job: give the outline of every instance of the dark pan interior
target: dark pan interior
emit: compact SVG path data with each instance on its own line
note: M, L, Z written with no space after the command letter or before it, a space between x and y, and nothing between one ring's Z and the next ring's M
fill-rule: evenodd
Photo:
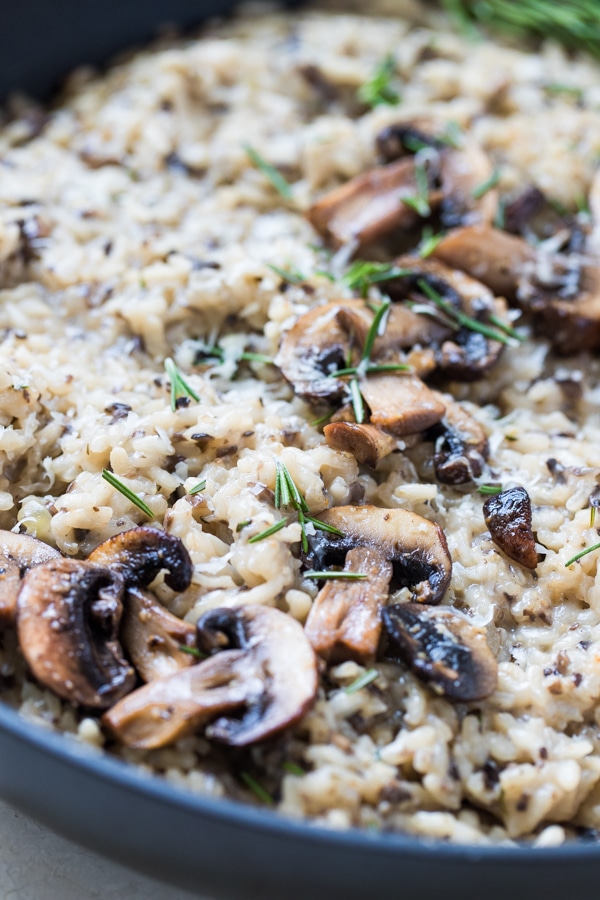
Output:
M260 809L184 794L156 778L150 780L126 765L31 724L0 704L0 792L8 801L66 835L138 869L184 887L215 896L269 900L353 900L397 898L484 900L563 900L568 897L586 900L598 897L600 846L578 843L550 850L452 846L400 836L357 832L339 833L285 820ZM149 40L162 23L176 23L186 28L210 16L227 14L235 0L85 0L0 0L0 97L17 88L48 97L72 67L85 62L100 63L127 46Z

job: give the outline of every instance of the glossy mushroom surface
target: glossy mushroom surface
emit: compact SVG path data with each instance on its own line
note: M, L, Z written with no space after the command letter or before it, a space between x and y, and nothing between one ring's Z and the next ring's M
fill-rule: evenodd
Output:
M24 576L28 570L51 559L60 557L59 551L51 547L38 539L26 534L18 534L8 531L0 531L0 631L14 624L16 617L18 595Z
M189 586L193 572L193 567L188 553L181 539L153 526L139 526L115 535L102 543L88 556L88 561L97 565L109 567L113 571L119 574L128 585L147 586L154 580L161 570L166 569L165 583L175 591L183 591Z
M503 491L496 495L488 497L483 506L484 518L494 543L510 558L529 569L536 569L538 562L538 558L532 526L532 514L530 497L525 488L519 486Z

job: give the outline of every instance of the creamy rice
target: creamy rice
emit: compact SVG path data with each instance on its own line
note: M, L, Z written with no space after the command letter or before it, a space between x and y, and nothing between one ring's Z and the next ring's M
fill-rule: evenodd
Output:
M480 143L500 171L499 192L510 197L530 183L573 211L590 190L600 152L600 91L597 65L567 58L554 44L532 54L497 44L470 42L450 30L444 16L413 3L381 1L369 16L323 8L285 14L256 5L228 23L209 26L198 40L168 38L98 74L85 69L72 75L63 97L48 114L18 97L0 135L0 460L0 526L36 536L69 556L84 557L104 539L148 519L100 475L108 467L146 501L158 523L183 540L195 565L192 585L177 595L159 578L153 590L171 611L193 624L208 610L250 604L275 606L304 624L318 588L302 576L297 550L301 527L294 521L267 540L248 544L243 522L257 534L280 518L272 503L277 460L285 463L313 513L356 501L414 512L442 526L453 561L452 582L442 601L484 629L498 664L498 688L485 700L461 704L437 695L404 665L377 660L378 679L355 693L343 690L368 668L348 659L326 668L314 706L290 732L243 752L217 748L200 733L158 750L108 749L192 791L259 802L238 778L246 770L276 799L279 811L334 827L375 827L463 842L508 842L524 838L548 847L600 828L600 585L595 552L566 568L569 557L598 540L589 500L600 480L600 372L593 353L558 358L524 321L525 342L508 348L482 381L444 384L484 428L491 449L481 481L527 488L540 560L534 573L511 560L491 540L474 483L457 489L435 480L429 442L399 447L372 469L326 444L314 409L298 396L273 364L237 360L242 349L275 358L281 337L300 316L315 306L354 296L346 285L317 273L345 268L339 254L330 261L304 212L325 193L377 164L375 137L389 123L421 117L456 122ZM108 743L96 713L83 714L39 685L28 673L11 628L3 634L0 656L3 699L37 722L68 732L99 748ZM395 54L401 104L363 109L355 93L391 51ZM164 361L172 356L200 399L171 410ZM292 201L285 202L247 156L245 142L278 167L292 186ZM196 365L198 349L217 337L224 353L222 364ZM305 273L300 284L285 284L270 265ZM200 479L207 483L200 495L187 493Z

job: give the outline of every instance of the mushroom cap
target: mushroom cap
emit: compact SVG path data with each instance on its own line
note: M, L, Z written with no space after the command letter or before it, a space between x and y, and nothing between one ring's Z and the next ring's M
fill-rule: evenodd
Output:
M143 587L149 585L163 568L168 570L165 580L168 586L177 591L183 591L189 586L193 573L193 566L188 552L181 539L155 527L149 526L139 526L110 537L89 554L88 561L97 565L109 567L120 575L126 584Z
M373 425L367 424L358 424L354 422L334 421L324 426L323 431L328 446L335 450L349 452L353 454L359 464L366 464L374 469L380 460L396 449L397 443L394 438Z
M60 557L60 552L34 537L26 534L18 534L8 531L0 531L0 631L14 624L17 610L17 599L23 577L27 570L50 559Z
M435 439L434 468L437 480L445 484L465 484L480 476L489 451L487 437L481 425L463 406L447 394L438 394L446 406L445 414L439 425L430 430L428 437Z
M415 374L402 372L397 374L374 374L361 379L360 388L363 397L370 408L370 423L398 437L420 433L440 421L444 415L446 408L445 403L440 400L440 395L433 391Z
M525 488L518 486L487 498L483 506L484 518L494 543L511 559L530 569L536 569L538 562L538 557L535 545L535 539L532 529L532 514L530 498Z
M196 628L168 611L152 593L132 586L125 592L124 609L120 632L121 641L128 656L142 680L147 682L169 675L193 664L195 658L189 653L184 651L180 647L196 647Z
M464 617L446 608L432 607L407 603L386 607L381 614L387 637L386 653L390 658L403 662L421 679L429 684L436 692L454 700L473 701L482 699L490 695L496 689L498 668L497 662L490 649L484 632L477 628Z
M145 685L124 698L103 716L103 721L114 736L128 746L148 749L164 746L193 731L223 713L236 713L218 718L205 731L207 737L233 746L243 746L263 740L289 726L302 717L314 700L318 684L316 657L301 625L286 614L272 608L248 605L237 609L217 609L209 611L198 623L199 646L203 649L226 646L207 660Z
M348 551L357 546L373 547L386 559L392 563L393 571L392 589L405 586L410 588L414 599L427 603L436 603L440 601L450 582L452 569L452 563L444 533L438 525L406 509L388 509L366 505L333 507L319 514L320 520L342 532L342 537L320 530L312 537L310 558L318 568L342 564Z
M97 709L105 709L132 689L135 682L135 672L124 659L117 637L122 610L121 597L123 583L119 575L107 568L84 561L61 558L52 559L29 570L25 577L18 597L17 628L19 643L24 656L35 677L55 693L73 703Z

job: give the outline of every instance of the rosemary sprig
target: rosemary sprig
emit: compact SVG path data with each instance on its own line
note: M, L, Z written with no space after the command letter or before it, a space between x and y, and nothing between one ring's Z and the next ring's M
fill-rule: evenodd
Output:
M303 769L298 765L294 763L287 761L283 761L282 767L287 773L298 776L302 776L306 774L304 769Z
M253 537L249 538L248 543L256 543L265 539L271 536L279 531L288 524L287 518L282 518L266 529Z
M207 362L212 359L217 360L219 364L225 362L225 351L216 344L211 345L205 345L196 352L195 363L197 364L202 361ZM270 365L274 365L274 360L269 356L262 354L244 350L235 357L236 363L242 361L257 362Z
M274 805L274 798L247 772L243 770L240 774L241 779L245 784L256 796L259 800L268 805Z
M600 549L600 541L583 550L576 554L565 563L565 567L571 566L572 564L588 554Z
M590 527L593 527L595 522L596 512L596 506L592 505L590 508Z
M344 690L346 694L353 694L375 681L379 674L378 670L372 668L368 670L354 680L350 685L346 686Z
M500 170L495 169L487 180L475 187L472 191L472 197L476 200L481 198L499 183L501 175Z
M306 283L307 279L299 270L291 267L284 268L271 264L267 264L268 267L284 281L292 285L300 285Z
M164 359L164 368L170 382L170 387L171 407L172 411L176 411L178 398L186 394L198 403L200 401L200 397L183 377L179 369L171 358Z
M496 495L502 492L503 489L501 485L497 484L480 484L477 489L477 493L484 495Z
M206 485L206 478L195 485L188 491L188 495L194 495L199 493L205 489Z
M317 529L342 537L345 535L340 530L329 524L324 522L319 519L305 514L305 520L312 523Z
M243 147L250 161L265 177L271 184L276 191L287 201L291 201L293 198L291 187L279 170L269 163L260 155L256 149L249 144L245 143Z
M151 508L134 492L129 488L113 473L106 469L102 469L102 478L129 500L150 518L154 518L154 514Z
M252 519L248 519L238 523L236 527L236 533L239 533L244 528L251 524Z
M402 202L414 210L420 217L425 218L431 214L431 210L429 202L429 185L425 166L421 163L415 163L415 173L417 192L415 196L405 196L401 198Z
M418 248L419 256L422 258L426 258L430 256L446 235L442 232L434 234L430 226L426 226L423 230L422 239Z
M349 384L350 398L355 418L357 424L363 424L365 417L365 412L364 403L360 389L358 378L352 378Z
M314 420L309 423L311 427L318 427L324 424L330 420L333 414L333 410Z
M524 336L520 334L513 328L502 321L499 317L494 314L490 314L488 318L490 323L515 340L522 342L526 339Z
M373 108L379 105L397 105L400 101L400 95L391 85L395 69L395 57L390 53L378 64L373 74L357 91L357 98L362 103Z
M348 580L363 580L368 577L366 574L347 571L325 570L321 571L313 570L308 570L303 573L303 577L308 578L312 578L321 580L335 580L339 579Z
M286 465L278 460L276 464L276 473L274 499L274 504L277 509L289 507L296 511L301 529L301 544L303 552L308 552L309 547L305 524L312 523L315 528L340 536L344 536L342 532L330 525L309 514L309 508L293 479ZM262 539L260 535L251 540ZM264 532L262 536L269 536ZM286 523L286 519L280 521Z
M583 96L583 92L582 88L557 82L552 82L544 85L544 90L551 95L558 95L562 94L570 96L576 101L580 101Z
M390 264L357 260L350 267L342 277L342 283L352 290L358 290L362 296L366 298L369 286L377 284L410 274L409 270L402 269Z
M478 332L491 339L511 347L511 339L501 331L491 327L454 308L451 304L444 300L437 291L433 288L423 279L418 279L418 285L421 291L440 309L447 315L457 321L460 325L473 331Z
M179 645L179 650L201 660L208 658L208 654L202 652L195 647L184 645Z

